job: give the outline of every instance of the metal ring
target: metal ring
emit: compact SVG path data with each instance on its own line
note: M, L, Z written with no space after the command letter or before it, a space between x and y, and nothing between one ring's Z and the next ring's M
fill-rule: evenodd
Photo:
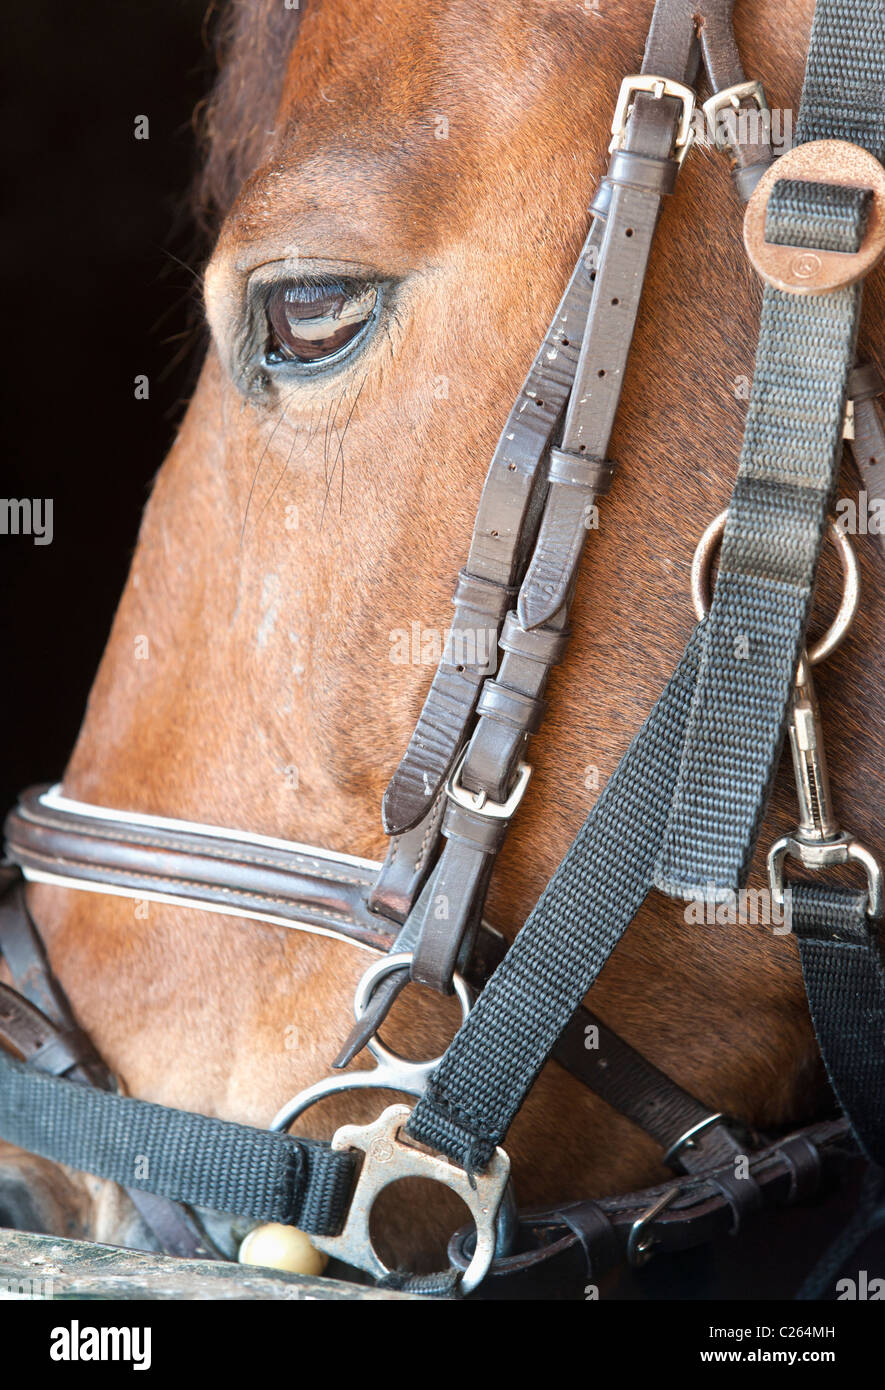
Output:
M441 1060L441 1056L422 1061L409 1060L389 1049L375 1036L365 1045L378 1065L367 1070L341 1071L326 1077L300 1091L282 1107L272 1119L270 1129L287 1132L296 1119L314 1104L332 1095L360 1089L382 1089L396 1091L418 1098L424 1093L429 1078ZM379 981L388 974L411 965L414 956L409 952L400 952L382 957L365 972L358 983L354 1000L354 1014L357 1019L361 1018ZM462 1008L462 1021L468 1017L473 1001L473 994L461 975L454 973L453 978L454 989Z
M420 1177L443 1184L460 1197L473 1218L477 1235L475 1251L460 1279L461 1292L468 1293L480 1283L497 1253L503 1257L502 1236L511 1238L515 1219L509 1159L504 1149L496 1147L484 1171L471 1175L443 1155L406 1141L401 1133L412 1113L406 1105L388 1107L372 1124L362 1126L346 1125L337 1130L330 1144L334 1151L361 1150L363 1157L342 1230L335 1236L312 1236L313 1243L325 1253L381 1279L390 1272L374 1248L371 1231L371 1210L380 1191L403 1178Z
M400 969L410 967L413 960L413 952L398 952L382 957L368 968L359 981L355 992L353 1006L354 1016L357 1021L362 1017L378 984L388 975ZM367 1042L367 1048L381 1064L401 1066L417 1066L433 1068L442 1060L442 1055L425 1061L417 1061L405 1058L383 1044L377 1034ZM462 1023L469 1017L473 1002L472 992L463 977L455 971L452 978L453 987L462 1011Z
M829 657L841 644L848 632L856 614L860 596L860 571L855 551L848 537L832 516L828 521L828 534L839 552L844 575L843 594L839 609L833 622L827 631L807 652L810 665L816 665ZM724 532L728 514L724 510L707 526L696 547L691 570L691 590L693 606L699 621L706 617L711 605L710 590L710 573L713 557Z

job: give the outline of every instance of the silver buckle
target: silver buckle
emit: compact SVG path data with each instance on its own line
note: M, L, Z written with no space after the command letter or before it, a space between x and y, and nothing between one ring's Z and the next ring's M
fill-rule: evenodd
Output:
M311 1236L312 1243L326 1253L379 1279L390 1273L373 1248L370 1229L371 1210L379 1193L392 1183L408 1177L419 1177L440 1182L458 1195L467 1206L476 1226L476 1248L459 1284L465 1294L476 1288L488 1271L495 1254L499 1214L508 1189L510 1162L505 1150L497 1147L486 1170L469 1178L466 1172L440 1155L409 1142L400 1133L411 1113L408 1106L397 1105L386 1108L376 1121L366 1126L345 1125L337 1130L330 1144L333 1150L361 1149L364 1157L343 1230L338 1236Z
M675 1187L668 1190L655 1202L632 1224L627 1244L627 1258L632 1267L641 1269L652 1257L654 1242L653 1237L642 1235L646 1227L654 1218L671 1205L679 1194L679 1188Z
M675 145L680 165L694 138L692 123L696 100L694 91L686 85L670 79L652 75L636 74L627 77L622 81L611 126L612 139L609 145L609 152L613 153L620 148L632 106L632 99L638 92L645 92L658 99L665 96L676 98L682 102L682 110Z
M753 100L760 113L768 113L768 104L761 82L753 80L736 84L720 91L704 102L702 108L708 129L712 131L714 146L721 151L726 151L728 142L720 137L717 118L720 111L730 106L736 112L744 101Z
M715 1112L706 1117L685 1131L670 1147L664 1155L662 1161L666 1166L670 1166L672 1161L680 1152L685 1147L692 1149L697 1148L696 1137L724 1118L723 1112Z
M461 776L470 748L469 743L459 758L446 784L446 793L450 800L465 809L487 817L501 819L510 819L520 804L532 774L532 766L524 761L519 763L513 788L504 802L496 802L489 799L485 791L473 792L462 785Z

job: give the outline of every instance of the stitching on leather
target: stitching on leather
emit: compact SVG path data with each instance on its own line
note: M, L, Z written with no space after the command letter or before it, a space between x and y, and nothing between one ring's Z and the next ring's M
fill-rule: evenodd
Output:
M444 799L440 798L424 834L414 865L414 872L418 871L424 864L429 850L431 840L434 836L439 823L441 821L445 805Z
M112 870L108 872L120 873L121 877L145 880L162 884L207 889L249 900L292 907L297 907L300 900L286 897L275 897L258 891L246 893L242 890L223 886L207 885L197 880L171 877L128 869L124 871ZM43 855L36 851L28 850L27 859L40 859L50 865L63 865L75 869L92 869L88 861L65 859L59 857ZM348 915L310 904L308 910L321 916L356 926L361 925ZM125 886L109 880L94 880L85 878L81 881L96 883L96 891L100 891L102 884L107 882L109 886ZM211 912L211 899L199 899L199 906Z
M243 842L228 841L200 849L174 838L161 838L165 832L158 831L156 838L129 831L111 834L76 828L72 821L36 817L19 809L19 815L22 820L43 829L56 829L63 833L72 834L103 842L117 841L159 850L176 850L183 853L202 854L209 858L230 859L229 853L225 853L225 846L233 847ZM237 858L243 862L291 870L291 865L282 857L260 856L246 852L237 854ZM315 868L310 875L327 881L347 883L362 888L370 880L345 874L332 874ZM319 862L312 856L292 852L292 862L315 865Z

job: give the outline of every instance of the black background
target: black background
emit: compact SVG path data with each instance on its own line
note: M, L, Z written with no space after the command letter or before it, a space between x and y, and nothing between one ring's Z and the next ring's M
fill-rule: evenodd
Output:
M33 0L6 11L2 120L4 216L2 233L4 434L0 496L54 498L54 540L37 547L31 537L0 536L0 710L2 714L1 807L7 808L23 785L59 777L70 752L131 556L146 496L175 432L198 369L203 335L199 309L199 274L209 248L190 214L190 189L199 161L191 114L212 83L215 64L205 20L210 0L94 0L74 5ZM134 400L134 377L142 372L150 378L150 400ZM135 116L149 116L150 139L134 139Z

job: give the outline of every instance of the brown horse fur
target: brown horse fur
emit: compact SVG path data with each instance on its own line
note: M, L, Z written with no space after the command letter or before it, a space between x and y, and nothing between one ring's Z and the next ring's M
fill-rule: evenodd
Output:
M213 339L197 390L147 508L134 561L63 786L67 795L116 807L241 827L380 858L385 848L378 812L383 791L411 733L430 679L429 666L392 664L390 633L413 623L444 631L489 456L584 238L588 199L605 166L609 123L621 76L638 69L652 5L631 0L308 0L303 16L276 3L242 0L232 13L226 70L210 110L205 198L226 214L204 284ZM584 558L567 658L550 680L548 716L529 753L536 773L497 867L486 917L510 936L516 932L676 663L694 622L687 585L692 552L704 525L727 504L738 457L759 314L760 287L741 250L741 213L720 155L696 149L663 213L612 448L621 470ZM204 913L44 887L31 890L31 905L79 1018L131 1094L263 1126L290 1095L324 1075L349 1023L352 992L367 959L350 945ZM594 988L592 1006L631 1042L706 1103L762 1126L804 1121L821 1101L821 1076L792 939L762 926L688 926L681 906L652 893ZM354 364L284 389L246 394L239 368L245 283L252 270L278 261L280 275L334 270L392 284L390 315ZM509 1141L521 1204L627 1189L661 1177L659 1150L551 1063L514 1126ZM837 802L851 828L881 856L885 850L881 779L885 696L875 669L875 635L885 630L885 585L873 537L858 537L866 597L852 637L819 676ZM738 5L738 37L748 74L762 78L772 108L798 108L812 0L748 0ZM388 1032L410 1055L428 1055L451 1027L450 1005L408 990ZM344 1097L306 1115L302 1132L328 1136L337 1122L372 1117L390 1097ZM752 883L761 887L764 848L796 819L787 761L763 831ZM414 1251L427 1239L423 1205L404 1197L392 1219ZM882 281L875 275L866 292L866 351L877 352ZM819 615L834 610L838 579L828 562L820 586Z

